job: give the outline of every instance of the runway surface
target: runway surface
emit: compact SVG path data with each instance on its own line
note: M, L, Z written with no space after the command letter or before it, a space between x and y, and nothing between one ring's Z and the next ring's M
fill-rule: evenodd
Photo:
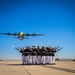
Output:
M21 65L21 61L0 61L0 75L75 75L75 62L71 61L56 61L56 65Z

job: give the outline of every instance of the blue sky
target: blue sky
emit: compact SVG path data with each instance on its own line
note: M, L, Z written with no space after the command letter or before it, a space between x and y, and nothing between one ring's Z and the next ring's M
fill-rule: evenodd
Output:
M17 1L7 0L0 0L0 32L6 32L17 33L21 31L24 33L32 33L45 34L45 36L28 37L30 38L22 41L18 40L19 39L14 39L14 36L8 36L0 35L0 59L21 59L21 54L12 47L12 45L15 45L17 47L22 47L35 45L36 46L53 46L51 47L59 46L63 47L63 49L56 53L56 58L61 58L59 59L67 58L74 59L75 57L75 0L22 0Z

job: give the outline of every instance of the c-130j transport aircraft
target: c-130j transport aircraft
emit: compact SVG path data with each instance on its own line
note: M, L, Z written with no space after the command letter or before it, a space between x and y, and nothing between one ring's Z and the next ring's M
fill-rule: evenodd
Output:
M29 39L24 37L27 36L25 37L30 36L44 36L44 34L38 34L34 33L32 34L26 33L26 34L22 32L16 33L9 33L11 32L5 33L1 33L0 31L0 34L11 36L18 36L16 38L20 39L18 40Z

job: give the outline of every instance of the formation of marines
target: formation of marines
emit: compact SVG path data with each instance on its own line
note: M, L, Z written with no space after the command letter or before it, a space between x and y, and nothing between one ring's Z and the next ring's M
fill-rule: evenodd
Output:
M48 46L50 47L46 47L42 46L41 49L38 45L37 48L35 46L29 47L31 46L25 46L27 47L19 48L13 47L20 52L21 54L22 52L22 65L36 64L40 64L38 65L43 64L55 64L55 53L60 50L63 48L59 46L57 47L53 47L55 48Z

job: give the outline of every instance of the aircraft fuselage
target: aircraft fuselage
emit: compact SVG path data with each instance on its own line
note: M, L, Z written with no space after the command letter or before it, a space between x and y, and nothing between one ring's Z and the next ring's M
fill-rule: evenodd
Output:
M25 38L23 36L19 36L18 38L19 40L23 40Z

